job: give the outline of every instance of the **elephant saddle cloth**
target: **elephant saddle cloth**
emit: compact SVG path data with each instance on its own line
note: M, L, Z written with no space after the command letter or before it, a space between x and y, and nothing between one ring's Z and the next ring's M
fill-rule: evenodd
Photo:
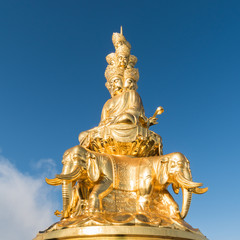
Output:
M148 170L151 165L150 160L146 158L134 158L127 156L111 156L111 158L113 166L113 188L116 189L127 191L137 191L139 188L140 181L146 180L141 178L143 177L147 179L151 174L150 170ZM144 168L146 169L144 173L144 176L141 177L140 174ZM149 176L146 175L149 174Z

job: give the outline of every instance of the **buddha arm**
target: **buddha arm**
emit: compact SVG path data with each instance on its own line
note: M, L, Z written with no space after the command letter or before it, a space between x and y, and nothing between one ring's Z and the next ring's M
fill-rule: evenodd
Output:
M111 107L111 99L110 99L104 104L101 115L101 120L99 124L99 126L105 125L109 120L109 111Z

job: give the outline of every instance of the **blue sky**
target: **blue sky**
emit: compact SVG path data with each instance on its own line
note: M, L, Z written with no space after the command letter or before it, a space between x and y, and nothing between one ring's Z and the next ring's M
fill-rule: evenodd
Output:
M114 50L111 40L112 33L119 31L121 24L125 36L132 46L132 54L138 57L137 67L140 73L139 90L147 116L152 116L157 106L162 105L166 111L159 118L159 124L151 128L163 137L164 153L180 151L185 154L190 161L194 181L202 182L210 188L207 194L194 196L186 221L198 228L210 239L237 239L240 208L239 202L240 194L238 187L240 162L239 154L240 115L239 111L240 67L240 5L239 1L99 1L63 1L59 0L25 1L8 0L0 2L0 158L0 185L4 192L0 198L1 218L7 219L0 229L8 240L32 238L38 230L42 230L56 220L52 215L54 210L61 207L61 191L44 183L44 177L51 177L61 171L61 158L64 151L78 143L77 137L80 132L91 128L99 124L102 106L110 96L105 86L104 72L107 65L104 57ZM13 222L21 228L17 238L10 232ZM16 186L14 180L21 183L21 188ZM14 209L10 206L11 201L15 204ZM28 201L32 204L22 204ZM25 199L28 194L30 199Z

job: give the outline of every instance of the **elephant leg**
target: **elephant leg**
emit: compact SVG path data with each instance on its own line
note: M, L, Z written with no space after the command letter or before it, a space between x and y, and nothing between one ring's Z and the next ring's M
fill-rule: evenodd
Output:
M162 189L159 194L160 194L161 198L161 202L163 206L165 206L168 213L168 216L172 217L170 218L180 219L180 213L178 205L171 195L168 191L167 189Z
M105 177L106 178L101 179L97 185L95 186L94 187L89 197L89 203L88 201L89 207L89 212L93 212L100 211L101 207L102 207L100 201L100 197L101 199L105 196L112 190L111 186L112 184L112 180L109 179Z
M81 199L82 200L79 193L79 189L81 184L78 181L77 184L73 187L72 194L72 198L68 207L68 208L67 212L68 211L71 217L74 217L82 214L82 203Z
M138 191L139 193L139 197L137 205L137 210L138 212L142 212L146 211L147 206L148 208L150 196L152 192L153 187L152 184L152 176L150 171L149 168L143 167L145 168L140 168L140 175L141 177L139 179L139 187Z

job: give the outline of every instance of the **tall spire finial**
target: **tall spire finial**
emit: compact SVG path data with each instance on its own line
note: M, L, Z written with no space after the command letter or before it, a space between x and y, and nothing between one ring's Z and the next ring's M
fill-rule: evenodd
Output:
M120 30L120 34L124 35L123 34L123 30L121 25Z

